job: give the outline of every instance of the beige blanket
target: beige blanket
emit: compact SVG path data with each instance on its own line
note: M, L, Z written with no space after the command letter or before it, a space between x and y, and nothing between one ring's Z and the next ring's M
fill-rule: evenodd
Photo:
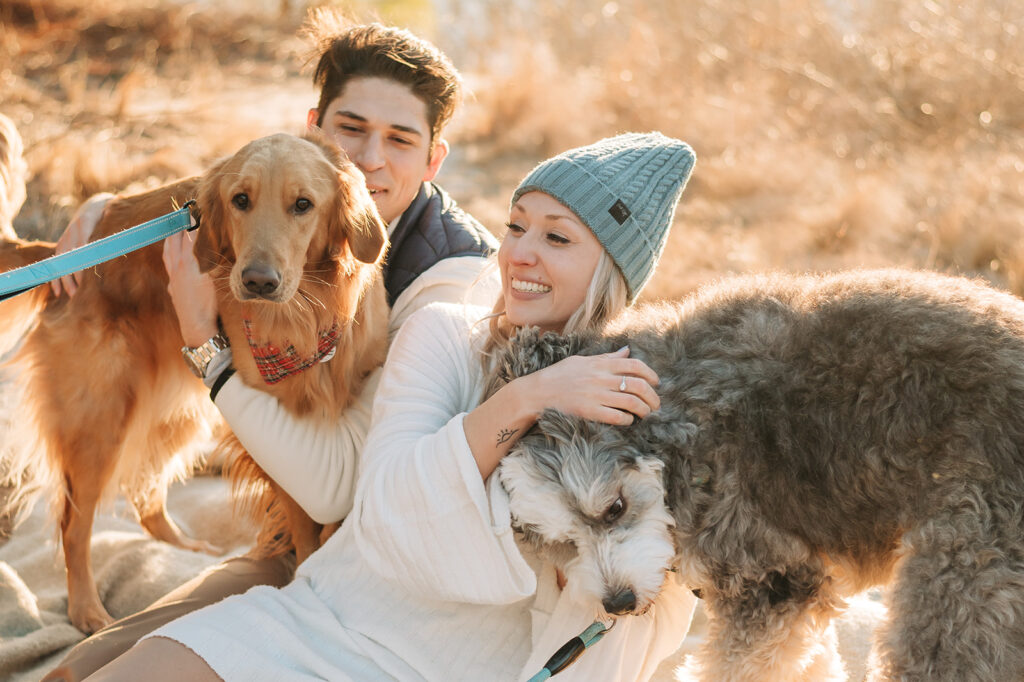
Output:
M54 524L41 503L0 548L0 680L23 682L38 680L54 666L70 646L84 637L66 618L67 594L64 564ZM113 509L97 517L92 543L93 563L100 596L110 614L116 619L139 610L221 558L179 549L150 538L125 510L126 505L120 500ZM227 481L203 476L171 488L169 502L172 515L190 534L229 549L229 554L241 553L253 536L247 526L233 521Z

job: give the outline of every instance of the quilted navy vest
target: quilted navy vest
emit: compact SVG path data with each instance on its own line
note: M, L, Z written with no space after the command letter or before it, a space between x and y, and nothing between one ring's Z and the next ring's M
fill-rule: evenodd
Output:
M403 214L390 237L390 245L383 268L383 272L389 305L421 274L441 260L452 257L471 256L489 256L497 250L498 243L495 237L474 218L460 209L452 198L437 185L425 182L412 202Z

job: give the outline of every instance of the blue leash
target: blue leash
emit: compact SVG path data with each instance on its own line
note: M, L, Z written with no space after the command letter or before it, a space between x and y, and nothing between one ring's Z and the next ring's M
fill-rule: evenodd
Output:
M160 241L177 232L194 229L199 226L190 213L190 208L196 202L188 201L182 208L157 218L89 243L60 255L56 255L29 265L0 274L0 301L25 292L39 285L94 266Z
M600 621L595 621L578 636L570 640L557 651L545 664L544 668L538 673L530 678L528 682L542 682L560 672L574 662L586 649L596 642L615 625L614 619L611 625L606 625Z

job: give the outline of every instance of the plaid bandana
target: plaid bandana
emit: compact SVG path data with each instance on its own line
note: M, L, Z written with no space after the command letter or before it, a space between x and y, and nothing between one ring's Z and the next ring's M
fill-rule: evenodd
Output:
M255 343L251 329L251 320L245 318L243 321L244 331L259 372L267 384L274 384L292 375L298 374L319 362L326 362L334 356L340 331L339 323L335 322L330 329L320 332L318 346L314 354L306 359L300 358L292 345L288 345L283 350L272 344L260 346Z

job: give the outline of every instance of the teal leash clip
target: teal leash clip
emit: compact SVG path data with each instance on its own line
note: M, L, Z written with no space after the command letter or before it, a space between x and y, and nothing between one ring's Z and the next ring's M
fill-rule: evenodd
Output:
M614 627L616 621L612 620L611 625L606 625L599 620L591 624L578 636L565 643L545 664L544 668L534 676L530 678L528 682L542 682L563 670L577 660L584 651L599 640Z
M29 265L0 274L0 301L28 291L39 285L102 263L160 241L178 232L195 229L200 225L189 211L196 202L188 201L179 209L157 218L97 240L62 254L53 256Z

